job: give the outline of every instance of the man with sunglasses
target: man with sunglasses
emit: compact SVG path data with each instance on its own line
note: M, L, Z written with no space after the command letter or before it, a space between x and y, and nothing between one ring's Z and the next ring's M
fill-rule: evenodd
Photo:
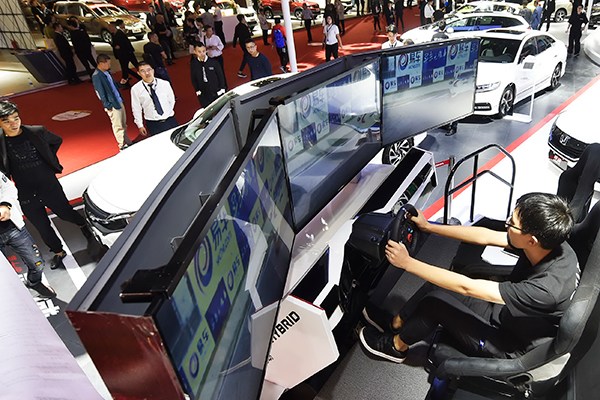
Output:
M386 248L387 259L394 266L416 275L428 282L407 302L398 315L386 317L382 311L368 306L363 312L365 318L372 326L365 327L360 333L360 339L366 350L380 357L396 362L402 362L406 356L410 345L428 338L440 324L465 354L484 357L512 358L524 353L541 341L555 336L560 318L569 305L579 280L579 270L576 255L566 241L574 224L573 218L566 202L555 195L532 192L518 199L514 211L505 224L507 231L496 231L482 227L441 225L428 222L420 211L412 220L420 230L483 246L489 245L512 249L520 256L508 279L501 282L473 278L419 261L409 255L404 245L390 240Z

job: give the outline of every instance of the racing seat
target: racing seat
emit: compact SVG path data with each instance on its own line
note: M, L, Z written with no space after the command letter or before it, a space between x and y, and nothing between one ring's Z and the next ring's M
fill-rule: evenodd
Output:
M430 349L429 358L435 382L443 382L445 385L432 385L431 398L450 398L452 392L458 388L483 395L487 398L525 397L545 395L571 373L574 367L590 348L597 334L600 321L600 305L597 301L600 290L600 235L597 235L600 225L600 203L597 203L583 222L576 225L569 240L575 250L583 272L580 283L569 306L560 321L557 336L542 343L518 358L510 359L478 358L466 355L452 345L451 341L444 337L443 330L439 331Z
M573 213L576 222L581 222L587 214L589 209L594 190L594 184L600 177L600 143L594 143L587 146L584 150L580 158L573 168L570 168L561 173L558 184L557 195L568 201Z

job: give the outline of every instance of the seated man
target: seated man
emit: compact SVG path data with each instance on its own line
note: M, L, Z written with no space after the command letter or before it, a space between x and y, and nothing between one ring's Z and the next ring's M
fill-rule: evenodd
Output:
M365 309L364 313L370 325L360 331L361 342L370 353L395 362L403 362L410 345L427 338L441 324L462 352L471 356L512 358L524 353L543 339L555 336L560 318L568 306L579 281L579 270L575 253L565 241L573 226L573 218L566 202L553 194L531 193L518 198L513 215L506 221L507 233L479 227L440 225L429 223L420 212L412 220L421 231L434 233L473 244L509 247L516 250L520 256L514 269L506 281L500 283L488 280L475 279L418 261L409 255L404 245L390 240L386 247L386 257L392 265L414 274L429 282L407 302L399 315L385 320L376 310Z

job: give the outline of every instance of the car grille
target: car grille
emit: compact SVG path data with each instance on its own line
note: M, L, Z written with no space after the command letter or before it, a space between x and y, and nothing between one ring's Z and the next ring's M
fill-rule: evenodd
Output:
M127 225L127 221L125 218L121 218L113 220L108 219L114 216L106 212L94 204L89 197L86 190L83 195L85 216L88 223L104 234L107 234L115 232L121 232Z
M570 136L561 130L554 124L549 139L549 144L553 147L559 152L563 154L571 160L576 161L581 155L583 151L587 146L588 144L580 141Z

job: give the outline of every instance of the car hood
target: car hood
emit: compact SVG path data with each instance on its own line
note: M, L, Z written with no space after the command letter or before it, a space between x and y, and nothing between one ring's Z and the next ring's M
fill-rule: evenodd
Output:
M597 103L583 102L579 101L576 107L572 106L560 113L555 122L558 128L572 137L587 144L599 141L600 137L596 130L590 127L597 126L600 122L600 116L597 110Z
M126 149L105 162L104 168L91 182L87 190L90 200L98 207L108 213L115 214L135 211L139 210L143 203L160 181L181 156L184 152L170 141L172 130L150 137Z
M506 80L510 80L512 75L512 64L493 63L485 62L478 62L477 72L476 85L486 84Z

